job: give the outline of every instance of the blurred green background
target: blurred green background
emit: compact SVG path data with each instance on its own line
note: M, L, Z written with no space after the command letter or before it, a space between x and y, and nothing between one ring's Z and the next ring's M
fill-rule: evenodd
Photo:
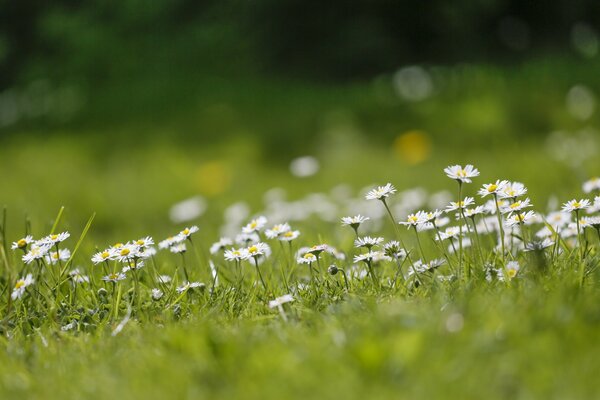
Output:
M573 196L582 181L600 171L597 96L600 85L598 46L600 3L588 0L546 2L506 0L456 1L248 1L136 0L80 1L0 0L0 176L3 200L18 237L27 216L38 234L45 230L61 205L66 205L68 222L79 228L94 210L98 215L91 233L97 240L114 240L115 235L166 234L174 228L168 212L172 204L197 195L206 200L207 210L192 222L215 227L222 222L221 211L238 200L248 201L253 212L261 210L263 191L281 186L291 199L346 183L357 192L366 185L391 181L402 189L420 185L433 189L448 187L441 169L451 163L474 163L483 171L482 181L499 177L522 180L531 188L533 201L543 209L548 195ZM310 155L308 171L290 172L290 161Z

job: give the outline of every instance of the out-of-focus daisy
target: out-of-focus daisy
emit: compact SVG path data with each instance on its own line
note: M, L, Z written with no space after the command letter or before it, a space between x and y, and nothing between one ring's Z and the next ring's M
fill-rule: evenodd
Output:
M546 248L550 247L554 245L554 242L548 238L544 238L543 240L539 241L532 241L530 242L525 245L525 251L529 252L534 251L540 251Z
M511 261L509 262L508 262L505 269L506 269L506 278L504 275L504 271L501 269L498 270L498 279L502 281L509 280L511 280L516 277L518 273L520 270L520 266L518 262L516 261Z
M366 248L370 250L373 247L380 245L384 240L384 238L380 237L371 237L367 236L365 237L359 238L354 241L354 243L355 247L360 248Z
M410 277L415 274L429 272L433 271L443 265L446 262L442 259L435 259L425 263L421 260L416 261L408 268L407 275Z
M159 289L157 288L153 288L151 292L151 296L153 300L159 300L163 297L164 293Z
M198 226L194 226L187 227L182 230L179 234L179 235L182 239L183 240L189 239L191 236L193 234L199 231L199 230Z
M501 208L501 213L505 214L513 212L517 212L523 210L524 208L528 208L532 206L532 205L529 198L527 198L523 200L517 200Z
M247 250L245 248L235 249L231 249L227 250L224 252L224 256L225 260L230 261L238 261L243 260L248 258Z
M313 254L318 257L323 251L327 251L329 250L329 246L326 244L318 244L320 245L315 245L310 248L306 251L312 254Z
M94 264L98 264L103 262L107 262L111 260L115 260L117 258L117 254L118 254L116 250L112 248L110 248L100 252L99 252L93 255L92 259L91 259Z
M59 249L59 251L57 252L51 252L47 253L44 257L46 262L53 265L59 262L59 261L63 262L67 261L70 257L71 253L69 249Z
M204 288L206 284L199 282L185 282L180 286L176 288L177 293L182 293L190 289L197 288Z
M280 307L284 304L290 302L294 301L294 299L292 295L291 294L287 294L282 296L276 298L276 299L269 301L269 308L273 308Z
M267 256L270 251L270 247L265 243L261 242L258 242L246 248L247 256L248 257L257 258L261 256Z
M361 224L369 220L371 218L359 215L353 216L342 217L341 221L343 226L349 226L356 231L357 231Z
M489 195L497 194L502 191L504 190L505 186L509 184L509 182L505 180L499 181L501 180L498 180L494 183L484 184L482 188L478 191L478 193L481 197L485 197Z
M171 236L166 239L162 241L158 244L159 249L166 249L177 243L179 243L182 241L182 237L179 235L175 235L177 236Z
M267 223L267 218L263 216L259 216L259 217L250 221L247 225L242 228L242 232L248 234L261 231L265 226Z
M444 171L449 178L456 180L462 183L472 183L471 177L472 178L480 175L479 171L474 166L469 164L464 167L464 168L460 165L456 165L450 166L444 169Z
M34 241L32 236L30 235L25 236L27 237L22 238L17 241L12 243L11 249L18 249L25 250L29 244L33 243Z
M457 202L450 202L450 205L446 207L445 212L448 213L459 209L463 209L469 207L469 206L474 204L474 198L470 197L465 197L464 200Z
M315 254L309 253L308 252L297 258L297 262L300 264L311 264L317 261L317 256L313 255Z
M233 241L229 238L225 237L221 237L220 240L212 244L210 248L210 252L211 254L215 254L221 251L224 251L227 247L232 245Z
M558 229L568 225L571 221L571 214L567 212L559 211L549 213L546 217L546 222L554 228L554 230L558 230Z
M30 247L30 250L24 255L23 255L22 259L24 263L29 264L34 261L41 259L47 254L51 247L51 245L47 244L41 244L39 245L35 243Z
M515 213L509 216L505 222L505 225L512 228L521 224L528 224L535 217L535 213L532 211L528 211L524 213Z
M485 210L483 206L476 206L475 208L467 209L464 210L464 213L465 217L470 218L472 218L478 215L484 214Z
M594 228L598 230L599 228L600 230L600 216L594 216L592 217L587 217L586 220L586 226Z
M595 177L583 183L583 191L586 193L590 193L594 191L600 191L600 177Z
M439 239L443 240L452 239L458 237L460 234L460 227L449 227L442 231L441 231L438 239L436 236L436 240L440 240Z
M396 192L396 188L390 183L388 183L384 186L380 186L368 192L365 196L366 200L383 200Z
M103 277L102 280L107 282L111 282L115 283L122 280L126 279L126 274L121 272L115 272Z
M584 199L578 200L574 199L567 202L563 204L562 211L567 212L574 212L587 209L590 205L590 201L588 199Z
M31 285L35 282L33 278L32 274L27 274L25 277L20 279L16 282L12 292L11 297L13 300L20 299L23 295L24 294L27 287Z
M52 234L45 237L40 240L40 244L47 244L53 246L65 240L70 237L70 233L68 232L61 232L63 233L56 234Z
M370 251L368 252L363 254L357 255L354 257L354 263L364 262L366 263L370 263L381 259L386 256L383 252L379 251Z
M186 252L187 250L186 244L183 242L179 243L177 243L173 245L169 248L170 252L176 254L181 254Z
M260 241L260 236L255 232L250 233L246 233L242 232L242 233L238 234L235 239L235 242L240 245L247 245L251 243L255 243Z
M69 275L71 279L74 283L80 284L85 283L89 283L90 279L87 275L82 274L78 267L69 272Z
M274 226L270 229L267 229L265 232L266 237L269 239L275 239L286 232L287 232L291 231L291 227L288 223L284 223L282 224L278 224Z
M290 242L296 239L300 236L300 231L297 230L293 231L290 230L281 234L278 238L281 241L285 241Z
M499 198L506 199L513 199L524 195L527 193L527 189L523 183L517 182L509 182L511 183L506 183L498 193Z

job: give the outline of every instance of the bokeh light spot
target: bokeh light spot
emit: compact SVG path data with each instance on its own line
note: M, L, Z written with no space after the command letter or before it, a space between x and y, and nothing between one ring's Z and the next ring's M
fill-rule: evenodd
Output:
M411 130L413 131L408 131L400 135L395 139L393 147L396 155L398 157L405 162L411 165L415 165L425 161L431 156L432 144L430 137L424 132L419 130Z

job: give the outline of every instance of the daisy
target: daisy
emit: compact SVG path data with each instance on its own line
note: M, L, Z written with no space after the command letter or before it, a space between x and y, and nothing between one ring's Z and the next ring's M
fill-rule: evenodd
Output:
M111 282L115 283L122 280L126 279L126 274L121 272L115 272L103 277L102 280L106 282Z
M261 256L267 256L270 251L270 247L265 243L259 242L250 246L246 249L248 258L252 257L253 258L257 258Z
M443 265L446 262L442 259L436 259L424 264L422 260L417 260L413 265L409 267L407 273L409 277L417 273L423 273L429 271L433 271Z
M554 245L554 242L548 238L545 238L541 241L533 241L525 245L525 250L526 252L535 251L540 251L546 248L550 247Z
M375 237L375 238L367 236L368 237L365 237L359 238L355 240L354 244L356 248L366 248L370 250L372 247L380 245L384 240L384 238L380 237Z
M366 200L384 200L392 194L396 193L396 188L390 183L388 183L384 186L380 186L368 192L365 196Z
M248 258L247 250L244 248L236 249L232 248L232 249L227 250L224 252L224 256L225 260L230 261L238 261L243 260Z
M210 252L211 254L215 254L226 249L227 246L231 246L234 242L229 238L225 237L221 237L219 241L212 244L210 248Z
M387 243L383 246L383 248L384 254L389 257L397 260L406 258L407 254L405 250L401 247L399 242L397 241L391 241Z
M473 218L474 217L485 213L485 210L483 206L476 206L475 208L469 209L465 209L464 212L465 217Z
M324 251L328 251L329 250L329 246L326 244L322 244L318 245L315 245L308 249L308 252L313 254L316 256L317 256Z
M180 232L179 235L182 240L189 239L193 233L195 233L199 231L199 229L198 227L194 225L194 226L187 227Z
M289 302L293 302L294 300L293 296L291 294L287 294L282 296L276 298L276 299L269 301L269 308L276 308L280 307L284 304Z
M460 229L459 227L449 227L442 231L441 231L438 239L436 236L436 240L441 240L452 239L457 237L461 234Z
M258 218L254 219L244 227L242 228L242 232L248 234L249 234L261 231L263 229L267 222L267 218L263 216L259 216Z
M469 179L480 175L478 170L474 166L469 164L464 167L458 165L450 166L444 169L444 171L449 178L459 181L461 183L469 183L473 182Z
M145 265L144 261L140 261L129 264L123 267L121 271L124 273L128 272L132 270L137 270L142 269Z
M482 188L478 191L478 193L481 197L485 197L491 194L495 195L504 190L505 186L509 184L509 182L505 180L499 181L501 180L498 180L494 183L484 184Z
M157 254L157 252L156 248L152 247L149 247L145 248L141 248L139 253L139 257L143 259L147 259Z
M148 248L154 244L153 238L149 236L142 238L135 241L135 244L139 246L143 249Z
M117 257L118 261L123 262L128 262L136 259L140 257L140 248L138 245L131 243L127 243L118 249Z
M199 282L185 282L180 286L176 288L177 293L182 293L190 289L197 288L204 288L206 284Z
M172 281L172 277L168 275L160 275L157 277L157 281L164 284L168 283Z
M33 238L31 235L27 235L27 236L17 241L12 243L11 249L15 250L16 249L20 249L25 250L28 245L34 242Z
M297 258L298 265L299 264L309 264L309 265L317 261L317 257L314 254L310 253L306 253L301 256Z
M359 215L354 216L342 217L341 221L343 226L349 226L355 230L356 231L362 223L366 222L371 218Z
M600 229L600 217L598 216L593 216L595 217L590 217L586 218L586 222L588 227L591 227L596 229Z
M513 199L521 196L527 193L527 189L523 183L517 182L510 182L512 183L507 183L503 186L502 190L498 191L498 196L503 199Z
M13 300L20 299L23 295L24 294L27 287L31 285L35 282L33 278L32 274L27 274L25 278L22 278L18 280L17 281L12 292L11 297Z
M384 253L379 251L370 251L368 252L363 254L357 255L354 257L354 263L363 262L368 263L379 260L385 257Z
M507 219L505 223L506 226L511 228L517 226L521 224L526 224L530 222L535 217L535 213L532 211L528 211L524 213L517 213L510 215Z
M284 233L280 235L278 239L281 241L285 241L290 242L294 240L299 237L300 233L298 230L293 231L289 230L291 231L284 232Z
M600 212L600 196L596 196L593 203L587 210L588 213L595 213Z
M267 229L265 232L266 237L269 239L273 239L277 238L281 235L286 232L291 231L291 226L287 223L282 223L284 224L279 224L274 226L270 229Z
M498 279L502 281L509 280L511 280L516 277L520 269L520 264L516 261L511 261L507 263L506 268L506 270L507 280L504 276L504 271L501 269L498 270Z
M159 300L163 297L164 293L159 289L157 288L153 288L151 292L151 296L153 300Z
M94 254L91 260L96 265L103 262L107 262L111 260L115 260L117 258L118 252L114 249L112 247L101 252Z
M550 213L546 216L546 222L554 228L554 230L558 230L560 228L567 226L571 221L571 214L567 212L558 211Z
M89 283L90 280L88 276L82 274L81 271L77 268L76 268L69 272L69 275L73 282L78 284L85 283Z
M173 245L169 248L170 252L176 254L181 254L186 252L187 250L186 244L182 242L183 243L177 243Z
M415 214L409 214L406 221L400 221L399 224L407 226L407 228L414 227L415 227L424 223L428 221L424 218L422 210L420 211Z
M47 254L51 247L51 245L45 244L39 244L33 243L29 251L24 255L23 255L22 259L24 263L29 264L35 260L41 259Z
M504 206L500 209L502 214L505 214L513 212L517 212L523 210L524 208L528 208L533 206L530 202L530 198L525 198L527 199L514 201L513 203Z
M40 240L40 244L47 244L53 246L65 240L70 237L70 233L68 232L61 232L63 233L56 234L52 234L45 237Z
M44 257L46 262L52 265L56 264L60 261L64 262L68 260L70 258L71 254L70 250L66 249L59 249L59 251L57 252L53 252L47 253Z
M584 210L590 207L590 201L587 199L582 199L578 201L578 200L574 199L567 202L563 204L562 211L567 212L577 212L580 210Z
M594 191L600 191L600 177L595 177L583 183L583 191L586 193L590 193Z
M235 242L240 245L247 245L251 243L255 243L260 241L260 236L255 232L249 233L245 233L243 232L237 235L236 234Z
M450 202L450 205L446 207L445 212L448 213L459 209L463 209L469 206L474 204L474 198L470 197L464 197L466 198L462 201L458 202Z

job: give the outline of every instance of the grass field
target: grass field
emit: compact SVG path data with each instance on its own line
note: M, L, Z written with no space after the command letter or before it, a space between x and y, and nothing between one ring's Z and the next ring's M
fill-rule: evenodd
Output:
M517 67L461 66L429 70L436 86L435 95L418 102L401 101L393 92L391 75L371 82L332 86L273 81L267 83L200 80L154 89L165 97L115 95L116 88L102 88L71 123L32 119L7 130L0 153L0 174L6 211L2 226L1 320L0 398L195 398L536 398L577 399L597 397L595 380L600 350L595 341L600 322L599 238L592 219L577 229L573 211L558 230L546 217L570 199L593 199L598 194L582 192L582 184L599 172L597 113L582 119L565 105L565 94L579 82L597 88L595 65L542 60ZM449 211L450 226L463 226L464 251L445 239L440 247L435 229L417 233L392 222L381 200L364 200L367 191L390 181L399 191L388 198L395 223L420 210L443 209L458 198L458 184L442 171L449 165L471 163L482 173L461 186L462 196L473 196L477 206L492 198L476 195L483 184L502 179L523 182L529 191L507 205L529 197L534 207L503 214L503 222L530 209L549 223L551 247L533 252L522 251L546 225L542 218L516 224L504 250L496 246L500 230L487 226L474 233L472 222L497 218L493 207L473 220ZM250 249L256 240L267 243L272 251L268 257L248 255L238 264L208 250L224 233L232 237L259 214L270 219L257 238L225 246ZM339 219L360 213L371 218L359 228L359 234L401 241L409 256L391 259L352 262L367 250L354 247L355 233ZM155 254L117 260L122 249L113 244L150 236L157 243L193 224L200 227L182 256L164 249ZM25 265L22 250L9 247L28 233L39 239L65 230L72 236L44 250L70 249L72 255L50 266L41 258ZM201 195L207 210L189 221L173 222L168 213L174 203ZM319 173L302 179L287 169L291 158L312 154L320 164ZM309 264L298 263L302 247L326 243L346 259L325 252ZM291 242L265 238L265 230L285 221L301 235ZM30 272L35 282L12 300L18 280ZM441 267L421 271L411 263L443 259ZM101 278L128 266L125 280L104 282ZM93 264L92 255L112 247L110 261ZM271 309L269 302L290 293L292 301ZM79 283L68 272L77 267L90 281ZM326 271L332 263L345 271L333 275ZM213 281L209 261L218 271L218 284ZM514 276L507 268L512 261L520 265ZM204 283L202 287L186 288L185 281ZM157 282L158 275L170 275L171 282ZM164 293L153 300L153 287ZM583 80L572 81L576 70Z

